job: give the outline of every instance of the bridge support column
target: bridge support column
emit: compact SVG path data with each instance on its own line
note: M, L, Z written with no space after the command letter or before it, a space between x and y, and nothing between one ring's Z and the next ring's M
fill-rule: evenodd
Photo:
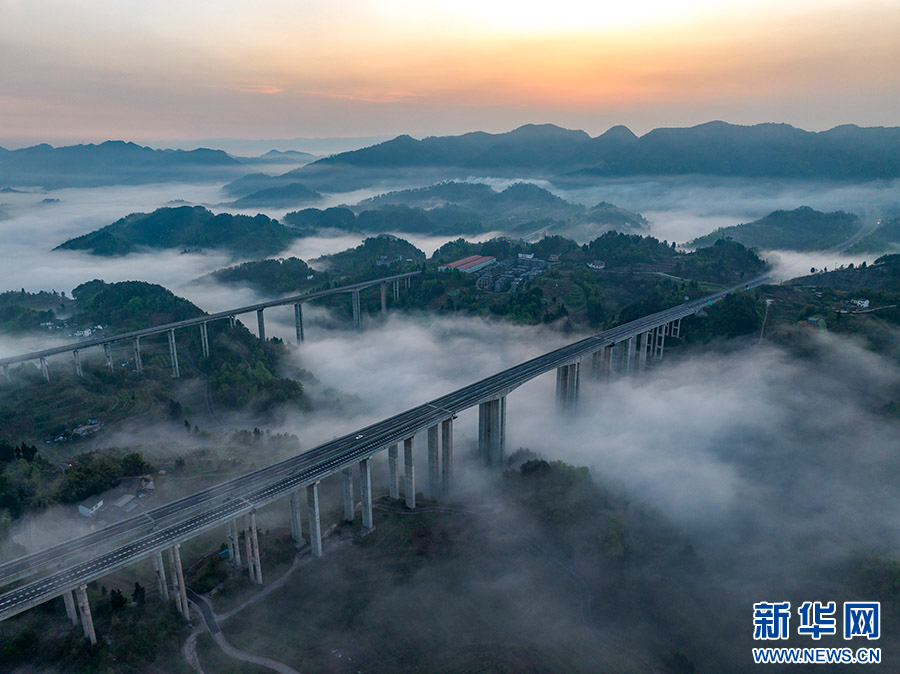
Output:
M665 326L658 326L656 329L655 358L660 361L663 357L665 338L666 333Z
M640 344L638 352L638 364L637 368L638 372L644 372L646 368L647 358L650 346L651 336L651 332L649 331L640 334Z
M236 316L232 315L228 317L229 325L230 328L235 328L237 323Z
M428 469L429 493L430 497L436 500L440 497L440 474L439 451L439 426L435 425L428 428L427 433Z
M389 445L388 452L389 474L389 489L390 499L399 500L399 483L398 460L398 444Z
M410 289L411 287L411 277L407 276L406 278L405 276L405 285L406 289Z
M236 542L233 527L233 520L227 520L225 525L226 529L225 534L228 553L229 564L234 565L236 553Z
M169 602L169 594L166 580L164 564L161 551L154 554L154 564L157 580L158 591L163 601Z
M297 302L294 306L295 332L296 340L298 344L304 341L304 332L302 316L302 304Z
M453 479L453 418L442 421L441 429L442 461L441 460L442 476L441 492L445 495L451 491Z
M79 621L74 598L71 590L66 590L62 595L64 602L67 616L73 626L78 625Z
M374 531L374 527L371 480L371 458L366 458L359 461L359 474L362 509L362 526L368 532Z
M200 323L201 345L202 355L208 358L210 354L208 335L207 322Z
M506 396L479 404L479 453L482 460L487 466L502 467L505 451L505 430Z
M252 511L249 516L250 522L251 544L252 556L248 563L251 563L254 569L253 580L256 584L263 584L261 568L261 563L255 511Z
M73 352L75 368L76 375L80 377L84 376L81 362L79 350L75 349Z
M242 565L242 561L240 547L240 531L238 527L238 521L236 517L230 521L230 533L233 544L233 550L232 563L235 569L239 571Z
M136 371L140 373L143 369L141 356L140 345L140 337L135 337L133 341L133 351L135 363L135 367Z
M387 286L386 282L382 282L380 286L381 306L381 312L386 314L387 308Z
M172 592L174 597L176 609L180 614L184 615L181 600L181 595L179 587L175 553L174 547L169 548L169 556L170 574L172 581ZM180 563L180 554L178 560Z
M680 318L671 323L670 335L675 338L680 338L680 330L681 320Z
M175 340L175 334L174 329L168 331L168 340L172 370L172 374L173 378L180 378L180 372L177 354L177 348Z
M415 509L416 505L415 480L414 455L413 448L414 438L411 437L404 440L404 455L405 477L405 503L407 508L411 509Z
M562 411L571 411L577 403L580 386L580 379L579 375L580 363L576 363L562 366L557 368L557 384L556 393L558 408Z
M85 584L80 584L77 589L76 592L85 638L89 639L90 643L94 646L97 642L96 633L95 633L89 601L87 595L87 588Z
M399 279L394 281L393 282L393 297L395 302L399 302L400 295L399 294Z
M352 308L354 329L358 331L360 328L360 298L358 289L351 292L352 298Z
M636 336L631 336L626 343L626 355L625 372L630 375L633 371L634 366L633 362L636 349Z
M259 309L256 313L257 313L258 332L258 337L261 342L266 342L265 325L264 320L263 309Z
M309 521L310 540L311 550L313 555L318 558L323 557L323 551L321 531L318 488L319 482L317 481L307 486L307 501Z
M300 509L300 492L297 490L291 493L289 498L290 508L291 532L291 537L295 544L302 545L304 542L302 536L302 519Z
M253 564L253 556L252 543L249 525L249 516L247 516L244 521L243 532L244 530L245 554L247 561L248 576L252 584L255 582L255 568Z
M190 609L187 598L183 570L182 562L180 554L180 544L176 543L172 548L175 561L175 569L177 576L177 581L178 589L182 610L182 614L186 620L190 620Z
M46 358L41 357L39 360L39 365L41 373L44 378L48 383L50 381L49 376L49 372L46 360Z
M110 343L104 343L104 349L107 366L111 372L114 368L113 360L111 353L111 347Z
M353 522L355 518L355 506L353 488L352 469L348 467L341 470L342 478L343 496L344 512L343 519L347 522Z

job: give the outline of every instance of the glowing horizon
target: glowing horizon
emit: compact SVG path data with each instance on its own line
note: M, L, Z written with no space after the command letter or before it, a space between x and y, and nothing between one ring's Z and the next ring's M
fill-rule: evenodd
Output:
M8 0L0 35L0 57L9 65L0 74L0 142L18 138L125 139L239 137L437 135L475 130L504 131L526 123L550 122L596 135L619 123L641 134L657 126L686 126L719 118L734 123L785 122L813 131L845 123L897 126L899 105L900 3L893 0L760 1L725 5L707 0L646 0L625 5L557 0L551 14L543 2L418 3L394 0L374 4L352 0L339 6L267 0L249 9L244 3L228 0L212 6L163 0L154 4Z

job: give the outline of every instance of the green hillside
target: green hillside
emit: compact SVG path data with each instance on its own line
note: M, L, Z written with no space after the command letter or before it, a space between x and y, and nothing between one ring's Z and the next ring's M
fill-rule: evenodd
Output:
M812 209L806 205L790 211L777 210L762 218L752 222L718 229L711 233L693 240L688 245L694 247L710 246L718 239L732 239L746 246L769 250L788 250L803 251L824 250L840 244L850 238L859 229L859 221L855 215L841 211L825 213Z

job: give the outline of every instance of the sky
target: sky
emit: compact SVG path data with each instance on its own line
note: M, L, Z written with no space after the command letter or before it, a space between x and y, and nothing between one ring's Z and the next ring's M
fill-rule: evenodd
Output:
M16 147L42 141L57 143L123 139L148 142L158 139L335 137L454 134L472 130L505 131L525 123L552 123L598 135L614 124L624 124L639 134L660 126L688 126L719 118L734 123L785 122L814 131L844 123L897 126L900 107L900 0L681 0L518 2L458 0L451 3L402 0L315 2L295 0L208 0L139 2L135 0L0 0L0 146Z

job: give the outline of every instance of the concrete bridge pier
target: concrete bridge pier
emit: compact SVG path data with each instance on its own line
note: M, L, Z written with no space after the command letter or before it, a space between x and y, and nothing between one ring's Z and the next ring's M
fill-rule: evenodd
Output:
M208 335L207 322L200 323L201 345L202 355L208 358L210 354Z
M355 504L353 490L352 468L348 467L341 470L342 478L343 496L344 512L343 517L344 521L352 523L355 518Z
M591 354L591 375L594 380L602 380L610 378L610 374L612 351L612 346L606 346Z
M676 338L680 338L680 333L681 319L678 319L670 324L670 336Z
M302 304L297 302L294 306L295 330L296 340L298 344L304 341L304 332L302 316Z
M395 302L399 302L400 295L399 294L399 280L394 280L393 283L393 298Z
M239 571L242 565L242 561L240 547L240 532L238 526L238 522L237 518L230 520L230 534L232 541L232 548L233 552L232 559L232 563L237 570Z
M135 337L133 341L133 350L135 363L135 367L137 372L142 372L143 368L142 363L140 347L140 337Z
M81 362L79 350L77 349L73 351L75 370L77 376L82 377L84 376Z
M291 537L295 544L301 544L304 542L302 536L302 521L300 509L300 493L298 489L291 493L289 499L290 507Z
M386 282L380 284L381 313L386 313L387 309L387 286Z
M168 331L168 340L172 370L172 374L173 378L180 378L180 373L177 354L177 349L175 339L175 334L174 329Z
M501 467L504 459L505 449L506 396L479 404L479 454L485 465L493 467Z
M104 343L104 349L106 361L107 366L110 371L113 371L114 367L113 361L111 353L111 343Z
M256 313L257 313L258 332L258 337L260 341L265 342L266 338L264 318L264 309L258 309Z
M180 544L176 543L173 547L169 549L170 557L170 564L176 607L180 614L186 619L190 620L190 610L187 600L182 563L180 553Z
M71 590L66 590L62 595L64 602L67 616L73 626L78 625L79 621L74 598Z
M405 276L405 285L406 289L410 289L411 287L411 277L407 276L406 278Z
M360 315L361 311L360 306L360 298L358 289L351 291L352 299L352 308L354 329L358 331L360 328Z
M309 522L310 542L312 554L317 558L321 558L323 554L318 490L319 480L307 486L307 502Z
M658 326L656 330L655 357L658 361L663 358L664 346L666 333L665 326Z
M415 509L416 505L415 480L415 475L413 445L414 439L412 436L404 440L404 456L405 478L405 503L407 508L411 509Z
M389 445L388 452L389 474L389 494L391 499L395 500L399 500L399 483L398 460L398 444Z
M630 375L633 371L633 362L636 349L636 336L632 336L626 341L625 366L625 372Z
M561 411L572 410L577 403L580 386L579 375L580 363L574 363L569 365L565 365L557 368L557 380L556 395L558 407Z
M39 364L42 375L48 383L50 380L48 367L47 363L46 358L42 357L39 360Z
M252 511L249 516L250 524L251 546L252 555L249 559L247 563L253 567L252 581L258 584L263 584L261 568L261 563L255 511Z
M371 470L371 458L364 458L359 463L359 474L362 509L362 526L368 533L374 530L373 508L372 503Z
M439 427L437 424L428 428L427 434L428 471L429 493L430 497L436 500L440 497L440 468L439 445Z
M651 332L648 331L641 334L640 338L641 338L638 356L638 372L644 372L646 368L647 358L650 348L651 338Z
M87 588L85 584L80 584L77 589L76 592L85 638L89 639L91 645L95 645L97 642L96 634L94 628L90 606L87 594Z
M248 576L252 584L255 581L255 569L253 563L253 554L252 543L249 525L249 516L245 516L243 526L245 549L245 554L247 561L247 566Z
M168 603L169 598L169 594L166 579L164 564L161 551L154 554L154 564L157 580L158 590L162 599Z
M230 328L235 328L237 323L236 316L232 315L228 317L229 325Z
M453 418L442 421L441 429L442 461L441 460L442 474L442 494L446 495L451 491L453 480Z

